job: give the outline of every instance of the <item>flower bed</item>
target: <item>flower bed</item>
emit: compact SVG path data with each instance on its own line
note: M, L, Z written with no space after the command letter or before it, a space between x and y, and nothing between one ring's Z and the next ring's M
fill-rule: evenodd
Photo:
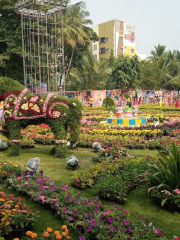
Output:
M122 238L125 239L133 238L144 239L166 239L162 236L162 232L158 229L152 226L152 224L148 219L144 220L140 219L140 221L132 221L128 213L128 210L123 210L116 206L115 205L110 208L100 203L97 196L89 200L82 197L80 193L72 194L67 185L63 184L61 189L57 190L56 186L54 190L48 188L52 188L52 179L48 177L44 177L42 173L35 174L34 172L30 174L30 177L26 172L24 176L17 178L17 176L11 176L10 183L12 187L19 191L23 190L29 192L29 188L27 191L27 186L26 182L27 178L34 179L34 184L31 185L31 189L30 194L32 199L37 198L41 201L42 204L49 203L57 203L56 207L58 215L68 224L76 230L81 240L84 239L90 240L91 239L107 239L111 236L112 239ZM46 184L43 189L39 189L40 182L38 178L41 178L41 182ZM37 192L45 195L37 197ZM54 198L51 200L51 193L54 194ZM20 184L17 182L20 181Z

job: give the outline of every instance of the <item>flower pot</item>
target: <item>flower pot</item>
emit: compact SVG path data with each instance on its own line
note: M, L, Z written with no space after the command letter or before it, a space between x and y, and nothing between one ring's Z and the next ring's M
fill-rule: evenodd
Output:
M24 229L25 234L27 231L32 231L34 226L32 224L28 224Z
M121 117L121 113L120 112L116 112L116 115L117 117Z
M149 146L150 151L151 150L155 150L155 146Z
M3 236L5 240L13 240L13 236L12 231L8 233L9 234L3 235Z
M129 148L130 149L134 149L136 147L134 145L130 145Z
M162 149L161 146L156 146L157 151L158 150L161 150Z
M12 232L13 238L14 240L14 238L18 238L19 240L23 237L24 233L24 228L13 228Z

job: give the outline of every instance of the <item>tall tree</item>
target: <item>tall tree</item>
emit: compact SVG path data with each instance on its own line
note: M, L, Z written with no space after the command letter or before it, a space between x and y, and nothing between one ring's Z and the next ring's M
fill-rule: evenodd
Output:
M70 74L72 78L72 85L77 84L75 85L79 87L75 90L89 90L100 89L104 89L106 82L108 78L109 74L111 74L111 69L108 65L108 59L103 59L99 61L95 61L93 58L93 57L92 53L88 52L87 51L87 56L86 54L83 58L83 63L81 67L82 68L72 68Z
M3 76L10 77L20 81L21 83L23 80L23 70L22 51L21 30L21 19L20 15L17 14L14 9L14 4L19 1L17 0L0 0L0 15L1 13L0 20L0 75Z
M112 73L115 84L115 88L123 88L121 89L128 88L138 88L140 85L142 77L142 73L140 61L136 55L133 57L123 56L119 56L115 61L113 68L113 72Z

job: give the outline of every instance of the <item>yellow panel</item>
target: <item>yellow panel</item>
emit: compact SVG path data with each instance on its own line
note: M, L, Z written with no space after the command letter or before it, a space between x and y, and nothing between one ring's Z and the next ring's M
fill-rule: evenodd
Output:
M130 46L125 46L125 56L135 56L136 49L134 48L136 47ZM134 52L132 53L131 54L130 49L134 49Z
M124 119L123 120L123 125L125 126L129 126L129 120L130 119L126 118Z
M136 119L136 123L137 125L141 125L141 119Z
M115 118L116 119L112 119L112 123L115 124L117 124L117 119Z

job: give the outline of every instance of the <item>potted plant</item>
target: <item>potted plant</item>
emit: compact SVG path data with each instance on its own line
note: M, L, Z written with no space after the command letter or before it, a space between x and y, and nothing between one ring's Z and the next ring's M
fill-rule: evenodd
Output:
M14 216L11 223L12 225L12 230L13 238L17 238L21 239L23 237L25 224L26 224L26 214L15 212Z

